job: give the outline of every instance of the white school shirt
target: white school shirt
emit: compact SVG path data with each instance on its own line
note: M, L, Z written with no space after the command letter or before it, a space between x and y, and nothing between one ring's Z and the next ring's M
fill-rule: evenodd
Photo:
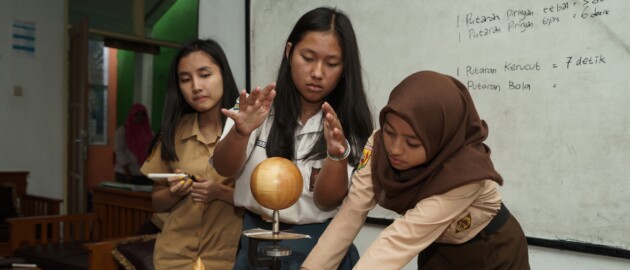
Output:
M255 167L261 162L267 158L265 145L273 123L274 115L273 109L270 114L262 125L251 133L247 147L247 157L246 162L241 172L236 178L234 197L234 202L236 206L241 206L257 214L269 217L273 216L273 210L263 207L256 201L251 192L250 185L251 175ZM301 160L292 160L294 164L298 167L302 175L303 181L303 186L301 195L297 202L292 206L285 209L279 210L280 221L289 224L300 224L321 223L332 217L336 214L337 209L334 209L325 211L318 208L314 202L311 187L311 175L314 170L321 169L324 160ZM299 119L294 138L294 149L295 157L301 157L305 156L316 142L320 135L323 136L322 115L321 110L306 121L303 126ZM223 138L234 124L233 120L228 118L225 125ZM354 167L348 165L348 187L351 182L351 177Z

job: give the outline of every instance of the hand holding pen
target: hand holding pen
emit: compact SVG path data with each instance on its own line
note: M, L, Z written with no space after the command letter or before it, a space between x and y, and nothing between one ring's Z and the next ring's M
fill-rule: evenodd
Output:
M203 178L198 178L193 175L187 174L178 169L173 173L152 173L148 174L149 178L155 181L167 180L171 193L181 196L190 195L195 203L208 203L217 200L221 200L233 204L233 188L220 182Z
M191 190L193 181L197 181L194 175L185 174L181 169L176 169L174 174L155 174L151 173L147 176L153 180L157 180L166 179L171 193L180 196L185 196L189 194Z

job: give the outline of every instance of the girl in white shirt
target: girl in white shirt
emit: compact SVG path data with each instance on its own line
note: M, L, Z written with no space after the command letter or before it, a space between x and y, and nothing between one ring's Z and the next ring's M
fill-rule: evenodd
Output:
M243 90L239 102L239 110L222 110L234 125L218 144L214 152L213 163L218 172L227 177L236 177L235 204L246 208L243 230L260 227L271 228L271 224L264 221L273 212L257 204L249 188L251 172L255 166L269 157L283 157L293 161L301 171L304 182L302 193L296 204L280 212L281 230L288 229L296 233L309 234L313 239L282 241L279 245L292 248L292 255L282 258L282 269L299 269L302 262L328 224L347 193L351 171L359 162L361 149L372 131L373 125L362 82L361 68L355 34L348 17L339 10L328 8L317 8L302 15L288 37L278 75L277 85L271 84L263 89L254 89L248 97ZM248 241L246 237L242 237L235 269L250 269L247 262ZM358 252L353 247L339 269L350 269L358 257Z

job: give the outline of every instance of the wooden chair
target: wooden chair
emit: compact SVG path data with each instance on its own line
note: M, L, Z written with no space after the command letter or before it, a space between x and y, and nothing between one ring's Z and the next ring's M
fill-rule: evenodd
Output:
M72 215L46 216L23 218L8 219L11 231L10 242L11 255L23 247L30 247L39 245L71 243L79 243L87 255L88 269L117 269L117 265L112 256L111 251L119 241L135 234L145 220L154 213L151 201L151 192L140 192L98 187L93 191L93 213Z
M0 171L0 187L7 187L11 188L13 196L11 203L2 205L6 207L14 207L15 213L20 217L27 217L49 215L59 215L60 211L60 205L63 201L63 200L27 194L27 179L29 172L25 171ZM9 242L0 242L0 256L5 257L10 254Z

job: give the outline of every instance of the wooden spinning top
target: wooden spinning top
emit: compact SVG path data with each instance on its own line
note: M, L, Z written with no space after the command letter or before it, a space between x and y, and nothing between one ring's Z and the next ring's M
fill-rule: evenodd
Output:
M299 198L301 194L303 186L303 181L301 173L296 165L287 159L279 157L273 157L265 160L258 164L252 173L250 186L252 194L258 203L264 207L273 210L279 210L287 208L294 204Z

